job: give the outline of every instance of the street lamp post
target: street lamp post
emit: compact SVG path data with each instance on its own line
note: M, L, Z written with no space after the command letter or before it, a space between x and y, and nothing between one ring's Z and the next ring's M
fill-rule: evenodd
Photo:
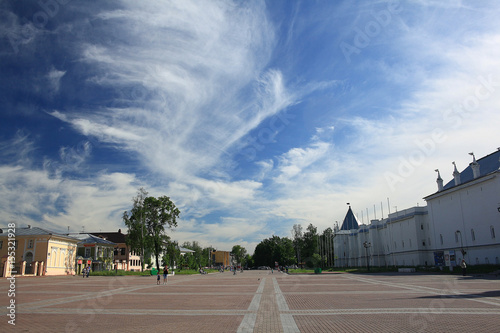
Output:
M211 257L212 255L212 246L210 246L208 250L208 265L211 269L212 267Z
M371 243L366 241L363 244L364 248L365 246L366 260L367 269L368 271L370 270L369 263L368 253L368 249L371 245Z

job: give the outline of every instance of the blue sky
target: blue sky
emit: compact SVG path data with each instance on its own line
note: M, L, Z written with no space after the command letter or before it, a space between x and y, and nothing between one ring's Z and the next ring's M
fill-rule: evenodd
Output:
M198 240L202 245L228 249L239 243L251 252L258 242L273 235L289 236L293 224L313 224L321 231L343 219L349 202L361 221L383 217L390 211L426 204L422 198L436 191L436 168L446 182L452 178L453 160L463 170L471 160L470 151L480 158L499 147L500 63L500 6L497 1L424 1L118 1L110 3L49 0L45 2L5 1L0 3L0 224L16 221L20 227L29 224L60 231L85 231L125 229L121 218L140 186L154 196L169 195L182 212L178 228L169 234L180 242Z

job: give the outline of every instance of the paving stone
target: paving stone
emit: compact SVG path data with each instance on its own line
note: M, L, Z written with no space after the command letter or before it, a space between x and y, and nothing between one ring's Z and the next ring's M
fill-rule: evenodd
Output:
M236 275L225 273L187 276L179 275L169 278L167 285L156 285L155 277L92 277L85 279L78 277L16 277L15 297L9 297L9 281L0 278L0 332L133 332L154 330L160 332L281 332L285 333L310 332L496 332L500 326L500 279L490 277L477 278L446 275L346 274L290 275L267 271L246 271ZM16 303L16 326L8 325L7 306L12 298Z

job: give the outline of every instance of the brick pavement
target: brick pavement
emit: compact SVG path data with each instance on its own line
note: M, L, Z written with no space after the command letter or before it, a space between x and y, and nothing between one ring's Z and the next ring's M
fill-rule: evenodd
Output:
M156 285L155 277L91 277L87 279L76 277L17 277L15 298L8 297L9 281L0 278L0 332L85 332L91 330L107 332L133 332L151 330L162 332L409 332L458 332L462 331L489 332L497 331L500 326L500 280L496 278L479 278L443 275L398 274L368 274L364 275L344 274L290 275L267 271L246 271L235 276L230 273L171 277L167 285ZM16 300L16 326L8 325L7 306L12 298Z

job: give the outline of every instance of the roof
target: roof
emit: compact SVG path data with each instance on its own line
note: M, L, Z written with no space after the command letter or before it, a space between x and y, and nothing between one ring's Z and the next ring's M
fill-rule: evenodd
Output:
M94 232L88 233L95 236L100 237L115 243L126 243L126 239L127 235L121 233L121 229L117 232Z
M183 253L193 253L196 252L187 248L181 247L179 247L180 252Z
M18 236L38 236L42 235L55 236L64 238L77 241L78 240L74 237L63 234L56 233L42 228L28 226L30 227L19 228L15 228L15 235ZM3 230L1 234L0 232L0 236L7 236L7 232L8 228L2 228Z
M356 217L352 211L350 205L347 213L345 217L341 227L340 230L345 230L358 229L359 227L359 225Z
M91 234L79 234L74 236L81 241L78 242L79 246L81 244L96 244L114 246L117 244L115 243L104 239Z
M477 179L483 177L500 170L500 148L499 150L479 159L476 161L479 165L479 169L480 173ZM474 180L473 172L470 163L460 174L460 185L455 185L454 179L448 182L442 189L444 190L438 191L423 198L425 199L429 198L438 193L457 187Z

